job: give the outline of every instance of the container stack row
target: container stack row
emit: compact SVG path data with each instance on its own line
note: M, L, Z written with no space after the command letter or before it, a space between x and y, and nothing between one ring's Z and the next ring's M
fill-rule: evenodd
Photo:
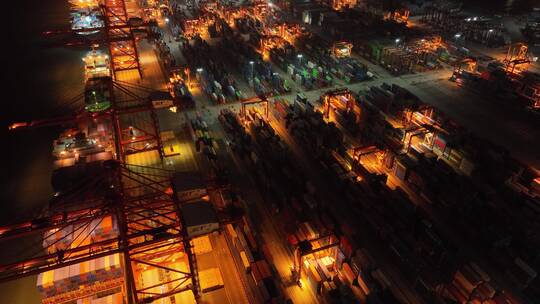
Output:
M188 63L192 72L195 73L195 77L204 92L216 103L223 103L232 101L236 101L245 97L243 92L239 88L231 72L229 67L224 64L218 50L200 38L195 38L189 43L184 45L182 52Z

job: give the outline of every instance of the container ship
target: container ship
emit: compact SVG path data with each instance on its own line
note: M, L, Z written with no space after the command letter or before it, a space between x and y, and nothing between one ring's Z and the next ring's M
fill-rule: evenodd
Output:
M76 126L61 133L58 139L54 140L52 153L55 159L53 164L52 187L58 197L79 181L84 179L93 166L98 166L103 161L113 159L115 155L113 134L111 122L108 116L99 114L110 108L110 68L109 57L95 48L83 58L84 66L84 73L86 84L84 94L84 111L88 114L86 119L78 119Z

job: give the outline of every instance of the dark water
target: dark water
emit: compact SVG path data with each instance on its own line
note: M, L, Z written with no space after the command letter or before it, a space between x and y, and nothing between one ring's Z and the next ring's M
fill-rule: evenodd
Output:
M49 196L51 191L49 183L52 159L50 155L52 140L59 131L59 128L47 128L16 132L7 132L7 125L14 121L56 117L70 112L61 106L81 89L81 61L82 51L46 46L47 38L42 35L44 31L68 26L69 13L66 0L31 1L13 1L15 6L3 13L8 23L2 27L8 30L6 43L1 43L4 49L3 62L3 85L2 112L0 123L0 137L2 141L2 152L3 158L0 176L0 223L31 215L31 211L40 209Z
M52 192L50 181L52 169L52 141L62 128L45 128L16 132L7 132L7 126L14 121L55 117L68 114L70 111L61 106L82 90L82 60L83 50L72 50L44 45L47 40L41 33L47 30L60 28L68 26L69 13L67 0L25 0L9 2L3 12L2 21L3 34L1 62L2 66L2 90L0 118L0 134L2 157L0 168L0 225L32 217L45 207ZM36 277L31 277L0 285L0 303L21 304L40 303L39 296L35 287ZM1 244L3 252L16 252L22 248L18 243Z

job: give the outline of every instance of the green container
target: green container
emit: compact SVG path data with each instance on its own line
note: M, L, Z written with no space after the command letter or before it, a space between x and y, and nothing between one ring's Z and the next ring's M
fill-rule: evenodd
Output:
M381 45L377 42L370 42L368 45L368 46L371 50L371 55L374 60L378 62L380 61L382 52L383 46Z
M439 58L444 62L448 62L450 55L447 53L441 53Z

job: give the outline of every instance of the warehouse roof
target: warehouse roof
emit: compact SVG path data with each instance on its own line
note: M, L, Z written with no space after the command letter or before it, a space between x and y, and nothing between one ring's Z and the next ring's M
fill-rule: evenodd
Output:
M180 192L198 189L206 189L206 184L201 173L195 172L175 172L172 178L172 182L173 188L175 192Z
M204 201L200 200L198 201L182 204L180 207L182 216L184 220L187 227L191 227L196 226L213 223L217 223L218 221L216 213L211 203Z

